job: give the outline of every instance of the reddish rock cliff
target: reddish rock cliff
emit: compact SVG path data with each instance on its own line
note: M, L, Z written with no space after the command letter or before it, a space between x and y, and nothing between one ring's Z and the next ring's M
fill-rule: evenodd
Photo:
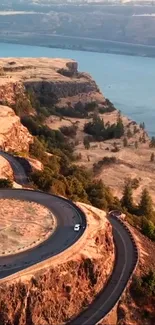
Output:
M33 138L28 131L21 123L19 117L15 115L14 111L10 108L9 107L0 105L0 148L5 150L6 151L10 150L18 152L24 151L28 151L29 147L29 144L33 142Z

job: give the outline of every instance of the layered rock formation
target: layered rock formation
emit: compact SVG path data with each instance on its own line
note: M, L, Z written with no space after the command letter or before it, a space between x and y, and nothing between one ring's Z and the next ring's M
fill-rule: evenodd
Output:
M78 67L77 62L67 59L60 59L36 58L32 59L28 58L18 58L10 59L0 59L0 99L1 103L6 103L11 106L15 103L17 95L25 93L25 90L33 90L39 99L43 102L49 104L56 100L59 106L66 106L69 102L73 107L76 102L88 103L92 101L96 101L100 104L104 104L105 100L98 88L94 80L87 74L78 72Z
M28 151L29 147L29 144L33 142L33 138L28 131L21 123L19 117L15 115L14 111L9 107L7 106L0 105L0 149L7 151L10 150L18 152L24 151Z
M1 323L12 325L16 324L21 325L49 325L47 324L57 325L64 324L70 319L78 314L92 302L95 297L105 285L112 271L114 262L114 248L112 232L112 228L105 216L105 212L99 210L84 204L78 204L84 210L87 215L88 226L84 234L78 242L65 252L56 257L50 259L15 275L5 281L0 280L0 315Z

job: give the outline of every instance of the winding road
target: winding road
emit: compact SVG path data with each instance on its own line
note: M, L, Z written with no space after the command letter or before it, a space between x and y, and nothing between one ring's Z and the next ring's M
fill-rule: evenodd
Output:
M14 178L15 182L16 182L21 185L28 185L28 178L23 167L18 161L18 160L8 153L4 152L5 151L0 151L0 155L7 160L10 164L10 165L12 168L14 174Z
M19 270L27 268L30 265L32 265L57 254L64 250L78 240L84 231L86 224L86 218L82 211L70 201L59 197L40 192L25 190L0 190L0 198L11 198L32 201L42 204L51 210L57 218L57 227L53 235L47 240L39 246L27 251L15 255L3 257L0 258L0 265L4 265L3 270L0 270L0 278L4 278L10 274L15 273ZM103 291L102 291L91 305L75 319L71 320L67 325L94 325L104 317L114 306L119 299L127 284L133 272L138 260L138 254L136 246L132 236L130 232L118 219L111 215L109 215L109 220L113 227L113 232L116 251L116 259L112 275ZM4 153L1 154L10 162L14 172L15 180L23 184L28 181L25 173L22 167L14 157ZM81 227L80 232L76 233L73 229L75 223L80 223L85 227ZM12 267L8 270L8 264Z
M53 234L45 241L41 244L36 247L14 255L9 256L0 257L0 278L5 277L29 266L37 263L55 255L56 255L75 243L80 237L84 231L86 224L86 220L84 214L71 202L59 197L51 195L46 194L41 192L37 192L28 190L23 190L0 190L0 198L15 198L13 199L32 201L43 205L52 211L55 216L57 220L57 226ZM83 225L78 233L74 231L74 226L77 222ZM1 269L2 264L4 267Z

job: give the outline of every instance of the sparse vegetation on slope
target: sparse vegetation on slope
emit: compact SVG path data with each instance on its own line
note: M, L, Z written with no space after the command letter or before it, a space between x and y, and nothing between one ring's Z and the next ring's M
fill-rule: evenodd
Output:
M84 131L89 134L93 136L94 140L98 141L102 141L115 138L121 138L124 134L124 128L120 113L118 113L118 117L117 122L118 123L110 125L108 122L105 126L103 118L102 120L99 115L95 113L92 121L85 124Z
M144 319L149 321L149 324L154 324L155 320L155 311L153 307L155 303L155 271L153 270L149 270L146 274L139 276L135 276L133 279L130 290L131 294L134 299L136 303L142 310L142 314L144 318Z
M35 186L42 190L52 192L50 193L63 195L75 201L80 201L90 203L99 208L104 209L108 209L113 203L113 197L109 189L100 181L93 181L93 176L91 172L87 171L87 169L83 167L79 167L73 164L75 157L73 153L74 145L69 142L64 136L61 131L52 130L38 121L37 117L22 117L22 122L28 129L30 133L36 136L34 142L30 147L30 154L42 161L45 170L33 172L30 177ZM72 132L73 128L69 129L65 129L65 132ZM53 155L51 156L47 156L46 150Z

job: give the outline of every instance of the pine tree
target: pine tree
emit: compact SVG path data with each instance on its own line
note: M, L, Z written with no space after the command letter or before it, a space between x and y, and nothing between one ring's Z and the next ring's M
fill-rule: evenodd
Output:
M155 147L155 137L152 137L150 143L150 147L153 148Z
M138 143L139 142L135 141L135 148L138 149Z
M130 129L128 129L127 134L127 138L131 138L133 134L132 133Z
M144 215L146 218L150 219L152 217L153 209L153 204L152 199L147 189L144 189L142 192L142 193L139 205L139 211L140 215Z
M150 160L150 162L154 162L155 158L155 157L154 153L151 153Z
M87 151L90 147L90 142L88 138L89 137L85 137L83 143L85 147L86 150L87 148Z
M119 110L117 114L117 119L118 121L121 117L121 110Z
M138 131L138 129L136 125L135 124L133 131L133 132L135 135Z
M149 220L144 217L142 221L142 228L141 226L142 232L143 234L151 239L153 239L155 232L155 226L152 221Z
M145 132L143 132L142 141L142 143L146 143L146 136Z
M145 128L145 123L143 121L142 126L143 131Z
M124 135L124 127L123 122L121 116L120 118L118 114L118 116L115 132L115 137L118 138L122 138L120 137Z
M143 122L141 123L140 124L140 128L144 130L145 128L145 123Z
M128 141L126 137L123 139L123 146L126 147L128 146Z
M131 186L127 183L124 188L123 195L121 202L123 207L127 208L128 211L132 211L134 206L133 201L133 194Z

